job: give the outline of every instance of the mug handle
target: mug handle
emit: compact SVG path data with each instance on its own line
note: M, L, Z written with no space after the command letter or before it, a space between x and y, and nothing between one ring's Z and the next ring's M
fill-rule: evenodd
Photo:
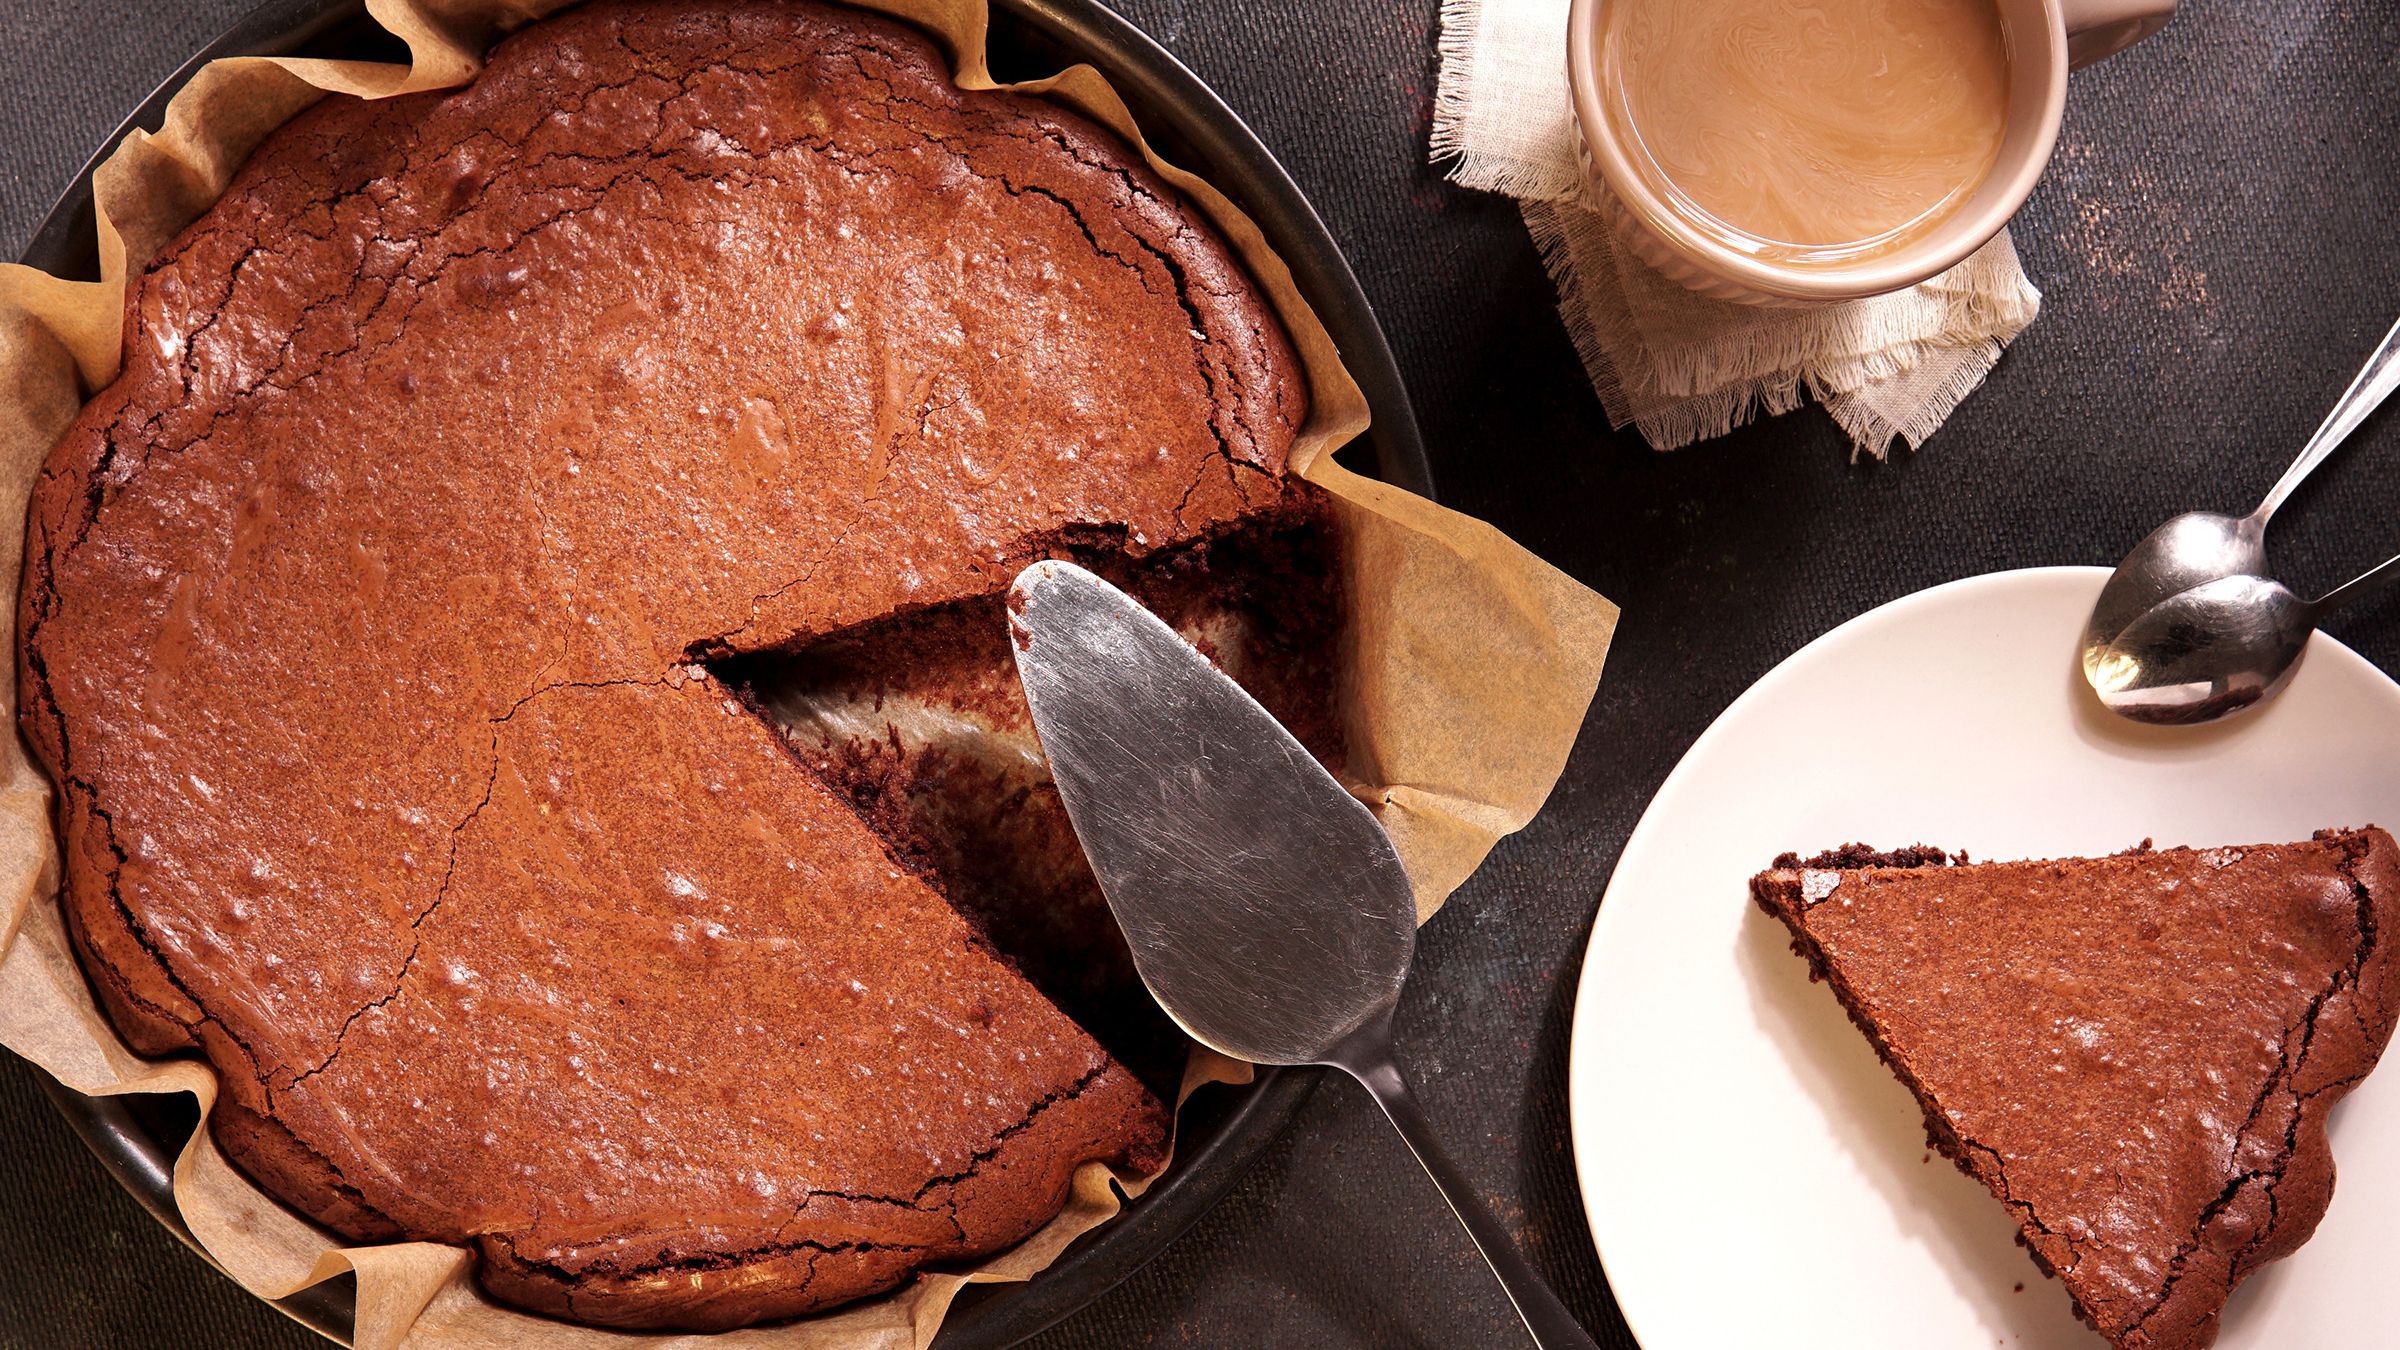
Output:
M2067 38L2070 68L2080 68L2111 56L2161 29L2175 13L2177 0L2060 0Z

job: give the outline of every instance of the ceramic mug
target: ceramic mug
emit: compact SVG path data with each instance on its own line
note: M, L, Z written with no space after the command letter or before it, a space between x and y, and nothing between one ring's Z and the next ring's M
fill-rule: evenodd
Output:
M1894 292L1918 284L1956 265L1996 235L2021 207L2046 166L2061 126L2067 71L2110 56L2162 27L2174 13L2177 0L1995 0L2011 59L2008 121L1996 158L1982 183L1946 220L1889 252L1841 262L1794 262L1760 258L1731 247L1691 223L1638 172L1606 113L1600 73L1600 33L1610 5L1630 0L1572 0L1568 30L1569 73L1584 169L1595 177L1615 226L1636 256L1675 281L1709 296L1757 305L1786 306L1840 302Z

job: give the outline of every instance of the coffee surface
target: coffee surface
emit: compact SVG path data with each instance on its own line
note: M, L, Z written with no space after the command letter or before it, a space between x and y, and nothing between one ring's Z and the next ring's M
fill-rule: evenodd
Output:
M1846 261L1899 248L1940 223L1979 186L1996 158L2008 115L2009 62L2000 16L1992 0L1616 0L1602 25L1602 67L1613 130L1656 190L1710 235L1754 255L1788 261Z

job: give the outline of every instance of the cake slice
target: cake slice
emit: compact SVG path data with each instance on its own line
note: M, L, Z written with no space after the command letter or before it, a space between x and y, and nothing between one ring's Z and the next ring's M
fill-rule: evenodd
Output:
M2400 854L2385 831L2368 826L2284 845L2131 851L2107 858L1974 864L1922 846L1884 854L1856 844L1804 861L1788 853L1751 881L1752 898L1777 920L1924 1110L1930 1142L2007 1205L2037 1263L2064 1283L2080 1314L2121 1350L2186 1350L2213 1345L2228 1292L2255 1268L2297 1249L2313 1233L2331 1198L2334 1168L2324 1129L2328 1111L2372 1069L2392 1032Z

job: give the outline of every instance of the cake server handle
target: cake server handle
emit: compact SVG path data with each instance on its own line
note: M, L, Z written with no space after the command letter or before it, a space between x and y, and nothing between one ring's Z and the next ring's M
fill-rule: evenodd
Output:
M1542 1350L1598 1350L1597 1345L1567 1310L1543 1278L1521 1254L1511 1236L1440 1147L1395 1061L1388 1012L1347 1038L1324 1063L1349 1073L1372 1095L1455 1212Z

